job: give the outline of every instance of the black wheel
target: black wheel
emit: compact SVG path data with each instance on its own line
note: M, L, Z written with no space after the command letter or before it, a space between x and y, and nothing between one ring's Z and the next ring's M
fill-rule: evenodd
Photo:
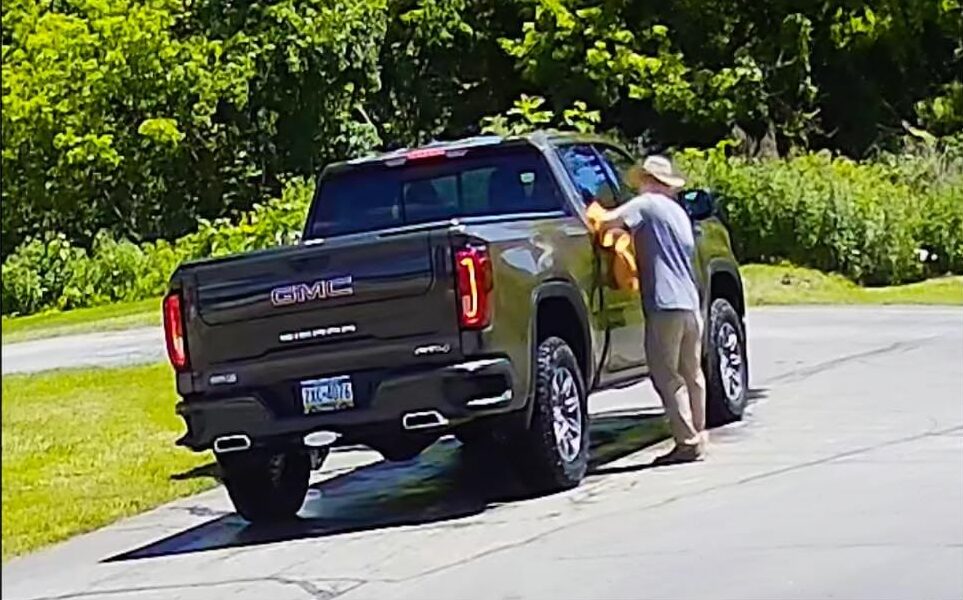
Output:
M710 308L705 357L705 374L707 382L707 421L712 427L741 419L746 408L748 387L748 378L745 335L741 320L732 305L726 299L715 299Z
M294 519L304 500L309 481L311 462L307 453L302 451L255 450L219 455L217 457L223 473L225 486L238 513L251 523L277 522Z
M586 388L574 354L563 339L550 337L540 343L537 354L536 386L531 427L520 439L519 462L527 480L532 481L538 489L553 490L570 488L579 484L587 470L589 454L589 424Z

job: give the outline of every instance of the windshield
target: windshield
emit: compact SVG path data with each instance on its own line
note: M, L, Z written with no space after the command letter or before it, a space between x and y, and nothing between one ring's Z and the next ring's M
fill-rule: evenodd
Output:
M439 158L428 161L409 161L402 166L391 167L378 164L338 174L322 181L311 211L306 232L307 240L460 217L511 214L562 210L561 196L541 155L531 147L472 152L461 158Z

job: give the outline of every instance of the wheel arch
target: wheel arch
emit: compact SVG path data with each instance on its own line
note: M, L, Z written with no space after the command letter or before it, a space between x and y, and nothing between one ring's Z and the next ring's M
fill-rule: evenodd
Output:
M529 339L530 351L530 378L528 410L528 422L530 422L533 405L534 384L536 377L538 347L541 340L547 337L556 336L566 341L575 355L584 381L588 386L594 375L592 344L588 312L581 295L572 283L564 280L552 280L543 283L536 288L533 294L533 304L534 310L531 322Z
M725 299L732 305L742 320L745 316L746 310L743 282L736 266L724 261L717 261L710 265L709 274L709 282L705 312L707 317L713 301L720 298Z

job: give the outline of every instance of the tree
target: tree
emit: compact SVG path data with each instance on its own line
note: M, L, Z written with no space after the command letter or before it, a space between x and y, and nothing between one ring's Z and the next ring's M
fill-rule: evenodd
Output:
M325 162L348 154L366 151L380 143L373 126L364 119L364 99L379 88L378 58L386 27L387 12L383 0L356 1L287 0L266 5L253 2L184 4L178 0L79 0L51 4L22 0L4 7L2 200L3 204L2 250L5 255L26 236L61 230L72 240L89 243L102 228L136 240L178 236L196 227L197 217L214 218L230 211L248 208L256 200L278 192L280 179L298 174L313 175Z

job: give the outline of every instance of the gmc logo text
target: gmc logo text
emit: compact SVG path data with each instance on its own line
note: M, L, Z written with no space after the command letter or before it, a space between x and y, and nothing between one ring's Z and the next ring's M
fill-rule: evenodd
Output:
M297 283L278 287L271 290L271 302L273 306L279 307L332 298L354 295L353 280L351 275L324 280L319 280L312 283Z

